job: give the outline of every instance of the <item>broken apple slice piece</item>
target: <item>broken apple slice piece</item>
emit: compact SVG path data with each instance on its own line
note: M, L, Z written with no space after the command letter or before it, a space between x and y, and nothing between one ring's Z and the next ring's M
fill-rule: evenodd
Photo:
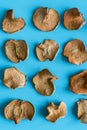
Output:
M43 8L44 7L37 9L33 17L33 21L35 26L39 29L43 31L52 31L53 30L57 27L60 22L60 18L59 13L55 10L53 9Z
M12 10L8 10L2 24L3 31L4 31L8 33L14 33L24 28L26 23L25 22L23 18L14 18L14 11Z
M82 100L78 102L77 101L78 109L78 117L81 121L82 123L86 123L87 125L87 100L85 99L86 100Z
M45 69L43 70L36 75L33 79L33 83L35 84L35 89L41 94L45 96L49 96L52 95L55 90L55 88L53 82L53 81L59 79L57 77L52 75L50 71L49 73L49 70Z
M82 41L78 39L74 39L76 40L69 41L65 47L64 50L64 56L68 57L69 62L70 62L74 64L78 64L76 65L81 64L87 61L87 52L84 44L83 41Z
M5 51L8 58L12 61L17 63L21 61L20 60L24 61L24 59L25 61L28 56L28 47L26 41L22 40L10 40L6 42L5 47Z
M14 100L11 102L5 107L4 112L5 117L10 120L14 120L15 124L17 124L23 119L27 119L32 120L32 118L33 118L35 113L35 109L33 105L32 103L31 105L31 103L27 101L18 100Z
M59 49L59 45L55 42L57 41L51 40L45 40L44 44L40 43L42 44L40 44L36 47L36 51L37 57L38 57L40 61L46 61L48 59L51 61L55 59L56 56Z
M4 78L3 83L8 87L12 89L21 88L25 86L26 84L26 75L17 69L18 68L13 67L11 68L5 69L4 74Z
M69 10L65 12L64 17L64 24L67 29L72 30L76 30L80 28L86 23L85 19L84 19L82 14L80 12L78 8L73 8L69 9Z
M87 96L87 70L82 72L81 73L76 75L72 77L71 76L70 83L70 88L74 93L81 94L86 94Z
M48 107L47 108L47 109L49 113L47 117L45 118L52 122L56 122L58 119L63 118L66 116L67 111L67 107L65 103L63 102L61 102L57 107L53 102L51 103L50 103Z

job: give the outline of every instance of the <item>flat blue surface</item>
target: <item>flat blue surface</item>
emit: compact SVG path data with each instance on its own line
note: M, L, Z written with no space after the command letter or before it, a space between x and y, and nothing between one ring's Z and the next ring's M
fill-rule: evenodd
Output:
M75 7L79 8L82 13L83 13L86 20L87 20L87 0L55 0L31 0L33 1L27 0L0 0L0 130L32 130L65 130L72 130L77 129L82 130L87 130L87 125L85 124L80 123L80 120L78 120L77 115L77 109L76 102L81 99L86 99L87 97L87 96L74 94L69 89L69 80L71 76L80 72L86 69L87 69L87 63L77 66L69 63L65 57L63 55L63 51L64 47L67 42L68 41L75 38L78 38L84 41L87 46L87 24L81 29L77 31L70 31L64 28L63 23L63 17L64 11L70 8ZM33 121L26 120L22 120L18 125L15 125L13 121L5 119L3 112L4 107L13 99L20 99L29 101L33 103L36 109L36 114L33 120ZM33 25L32 18L34 12L37 8L42 6L56 9L60 14L61 16L61 23L58 28L54 31L50 32L43 32L39 30ZM32 81L33 76L37 73L44 68L48 68L53 74L58 76L59 80L55 81L56 90L53 96L45 97L39 94L34 88ZM22 39L26 40L29 46L30 50L29 58L26 61L16 64L10 61L6 56L4 52L4 46L5 42L10 39L15 39L19 40ZM2 81L4 69L11 66L15 66L25 73L28 77L28 79L26 87L20 89L12 90L3 85ZM56 40L59 44L60 45L60 49L59 53L56 58L53 62L47 61L43 63L38 60L35 53L35 48L39 43L44 41L46 39L52 39ZM24 18L26 22L26 26L22 31L12 34L8 34L2 31L1 27L2 21L7 10L9 10L10 9L14 9L15 15L17 17L22 17ZM55 123L52 123L45 119L46 114L47 116L46 106L52 101L56 103L58 103L61 101L67 102L66 103L68 107L68 111L67 116L63 119L61 119Z

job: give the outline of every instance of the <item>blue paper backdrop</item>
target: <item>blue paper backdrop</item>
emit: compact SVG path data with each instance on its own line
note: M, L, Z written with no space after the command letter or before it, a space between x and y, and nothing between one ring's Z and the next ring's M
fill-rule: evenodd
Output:
M87 20L87 0L82 1L76 0L31 0L33 1L27 0L0 0L0 129L3 130L20 130L18 129L25 130L36 130L34 129L41 130L72 130L76 129L83 130L81 129L87 130L87 125L85 124L80 123L80 120L78 120L77 115L77 107L76 102L81 99L86 99L87 97L87 96L82 95L78 95L71 92L69 88L69 80L71 76L80 72L87 69L87 63L77 66L69 63L65 57L63 55L63 51L64 47L69 40L76 38L78 38L84 41L87 46L87 24L81 29L77 31L70 31L63 27L63 19L64 11L65 11L70 8L75 7L79 8L82 13L83 13L86 20ZM3 110L6 105L13 99L18 99L27 100L33 103L36 109L36 114L33 120L33 121L26 120L22 120L18 125L15 125L13 121L5 119ZM60 13L61 17L61 22L59 26L55 31L49 32L43 32L39 30L33 25L32 18L34 11L41 6L57 9L56 10ZM33 76L37 73L44 68L48 68L53 74L58 76L60 78L55 82L56 90L53 96L45 97L39 94L34 88L32 81ZM26 40L29 46L30 50L29 58L26 61L16 64L10 61L6 56L4 52L4 46L5 42L10 39L14 39L18 40L22 39ZM26 87L20 89L12 90L3 85L2 81L3 79L3 75L4 69L11 66L15 66L25 73L28 77L28 79ZM59 53L56 58L53 62L47 61L43 63L38 60L35 53L35 48L39 43L44 41L46 39L52 39L56 40L59 44L60 45L60 49ZM12 34L8 34L4 32L3 32L1 27L2 21L7 10L9 10L10 9L14 9L15 16L18 17L22 17L24 18L26 22L26 26L22 31ZM52 123L46 120L45 117L47 114L46 106L52 101L58 104L61 101L67 102L66 103L68 107L68 111L67 116L63 119L61 119L55 123Z

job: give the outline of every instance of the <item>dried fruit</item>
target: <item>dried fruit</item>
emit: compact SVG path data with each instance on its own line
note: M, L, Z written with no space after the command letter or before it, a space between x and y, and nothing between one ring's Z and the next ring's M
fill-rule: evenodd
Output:
M78 109L78 117L81 121L83 123L87 123L87 100L85 99L86 100L82 100L78 102L77 101Z
M78 64L76 65L81 64L87 61L87 52L84 44L83 41L82 41L78 39L74 39L74 40L68 42L64 49L64 56L68 57L69 62L73 63L74 64Z
M78 64L76 65L81 64L87 61L87 52L85 52L87 51L83 52L79 51L81 52L76 52L70 55L68 59L69 61L70 62L74 64Z
M8 87L13 89L20 88L24 87L26 84L26 75L17 69L18 68L13 67L11 68L5 69L4 74L4 78L3 83Z
M69 9L69 10L65 12L64 17L64 24L67 29L72 30L76 30L80 28L86 23L84 18L83 17L83 16L80 12L78 8L73 8Z
M70 88L74 93L81 94L87 94L87 70L82 72L81 73L74 76L70 79Z
M41 7L42 8L37 9L33 17L33 21L36 27L41 30L44 31L51 31L55 29L58 25L60 22L60 18L59 14L56 10L52 9L45 8Z
M69 41L65 47L64 50L64 56L69 57L70 54L76 52L81 51L85 51L85 46L83 42L84 41L82 41L78 39L74 39L74 40Z
M23 18L14 18L14 11L12 10L8 10L2 24L3 31L4 31L8 33L13 33L18 31L24 28L26 23L25 22Z
M35 85L35 89L41 94L45 96L49 96L52 95L55 89L53 82L53 81L59 79L57 77L52 75L50 71L49 73L49 70L45 69L41 71L33 78L33 82Z
M32 103L31 105L31 103L27 101L18 100L14 100L6 106L4 110L4 114L6 118L10 120L14 120L15 124L17 124L23 119L27 119L32 120L33 117L35 113L35 109L33 105Z
M67 111L67 107L65 103L63 102L61 102L57 107L53 102L51 103L50 104L47 108L47 109L49 113L47 117L45 118L52 122L56 122L59 118L64 118L66 115Z
M10 40L6 42L5 49L6 54L8 58L12 61L18 63L16 62L20 62L20 60L24 61L28 56L28 47L26 41L22 40Z
M51 40L45 40L44 44L42 44L42 43L37 46L36 49L37 57L38 57L40 61L46 61L48 58L50 61L54 60L54 59L56 56L59 49L59 45L55 42L57 41Z

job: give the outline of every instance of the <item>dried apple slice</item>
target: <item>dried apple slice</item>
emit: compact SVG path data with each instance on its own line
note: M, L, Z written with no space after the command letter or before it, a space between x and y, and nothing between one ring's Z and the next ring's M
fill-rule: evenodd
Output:
M59 45L55 42L57 41L51 40L45 40L44 44L40 43L42 44L40 44L36 47L36 51L37 57L38 57L40 61L46 61L48 59L51 61L55 59L56 56L59 49Z
M27 101L18 100L14 100L11 102L5 107L4 112L5 117L10 120L14 120L15 124L17 124L23 119L27 119L32 120L32 118L33 118L35 113L35 109L33 105L32 103L31 105L31 103Z
M85 71L84 71L79 74L75 75L72 77L71 76L70 83L70 88L74 93L81 94L86 94L87 96L87 70Z
M70 54L80 51L85 51L85 47L84 42L78 39L74 39L74 40L69 41L66 45L64 49L64 56L69 57Z
M69 9L69 10L65 12L64 17L64 24L67 29L72 30L76 30L80 28L86 23L85 19L84 19L82 14L80 12L78 8L73 8Z
M33 82L35 85L35 89L41 94L45 96L49 96L52 95L55 90L55 88L53 82L53 81L59 79L57 77L52 75L50 71L49 73L49 70L45 69L41 71L33 78Z
M86 123L87 125L87 100L85 99L86 100L82 100L78 102L77 101L78 109L78 117L82 123Z
M77 52L76 52L70 55L68 59L69 61L70 62L77 65L81 64L87 61L87 52L85 51L81 52L81 51Z
M14 33L24 28L26 23L25 22L23 18L14 18L14 11L12 10L8 10L2 24L3 31L4 31L8 33Z
M39 29L43 31L51 31L55 29L58 25L60 22L60 18L59 14L56 10L52 9L47 9L49 8L40 7L42 8L37 9L35 13L34 12L33 21L35 26Z
M24 59L25 61L28 56L28 47L26 41L22 40L10 40L6 42L5 47L5 51L8 58L12 61L17 63L21 61L20 60L24 61Z
M78 39L74 39L74 40L69 41L65 47L64 50L64 56L68 57L69 62L73 63L74 64L78 64L76 65L81 64L87 61L87 52L84 44L83 41L82 41Z
M67 107L65 103L63 102L61 102L57 107L53 102L51 103L50 103L48 107L47 108L47 109L49 113L47 117L45 118L52 122L56 122L58 119L63 118L66 116L67 111Z
M21 88L25 86L26 84L26 75L17 69L18 68L13 67L11 68L5 69L4 74L4 78L3 82L7 87L12 89Z

